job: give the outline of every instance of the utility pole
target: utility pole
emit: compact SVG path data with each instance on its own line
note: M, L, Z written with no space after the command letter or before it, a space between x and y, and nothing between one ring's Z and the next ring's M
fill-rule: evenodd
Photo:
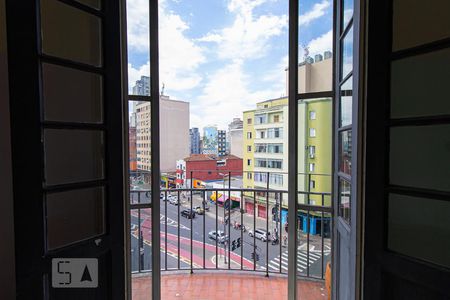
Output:
M224 263L227 264L226 253L226 224L225 207L225 199L224 202L223 208L224 214L223 213L224 218L223 226L224 237Z
M224 228L223 228L225 240L224 238L224 263L227 264L226 245L227 245L226 236L226 215L225 202L226 204L225 195L225 175L224 173L223 180L223 194L222 196L224 201L223 202L223 209L224 223L223 221ZM218 203L218 199L216 199L216 203Z
M281 194L277 193L275 195L275 209L273 215L274 220L275 218L276 223L274 231L275 233L275 238L278 239L278 224L280 220L279 221L279 216L280 206L282 206L278 204L278 199ZM280 202L281 204L281 201Z

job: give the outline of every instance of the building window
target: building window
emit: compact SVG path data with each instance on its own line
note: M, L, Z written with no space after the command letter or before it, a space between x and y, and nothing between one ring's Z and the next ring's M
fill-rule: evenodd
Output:
M247 159L247 165L250 166L251 166L251 159Z
M310 189L315 189L316 184L315 186L315 180L311 180L310 183Z
M309 146L309 157L311 158L315 158L315 153L316 151L315 146Z
M264 131L260 131L260 138L263 139L265 138L265 132Z
M252 151L252 146L250 145L247 146L247 151L250 152Z
M315 128L310 128L309 131L310 135L309 133L310 137L315 137L316 136L316 132Z
M316 112L315 111L311 111L309 112L310 120L315 120L316 118Z
M247 124L252 124L252 119L250 118L247 119Z
M248 172L247 175L247 179L252 179L252 173Z
M252 133L251 132L247 132L247 139L251 139L252 137Z
M267 131L267 138L282 138L282 128L269 128Z
M310 163L309 166L309 170L310 172L314 172L315 170L315 164L314 163Z
M256 167L265 168L269 168L282 169L282 160L268 159L258 159L256 160L255 161L255 165Z
M280 116L279 115L275 115L273 119L273 122L276 123L280 122Z
M266 115L257 115L259 116L255 116L255 124L263 124L267 122Z

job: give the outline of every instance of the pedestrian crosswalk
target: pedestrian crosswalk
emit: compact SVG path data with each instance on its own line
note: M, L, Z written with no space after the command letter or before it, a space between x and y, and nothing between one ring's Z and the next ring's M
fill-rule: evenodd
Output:
M307 251L298 249L297 252L297 271L301 273L306 272L307 268L313 264L317 261L321 259L321 254L309 252L309 259ZM268 265L269 271L273 271L278 272L287 273L288 269L288 252L284 251L281 255L279 255L270 261ZM265 266L260 268L265 270Z

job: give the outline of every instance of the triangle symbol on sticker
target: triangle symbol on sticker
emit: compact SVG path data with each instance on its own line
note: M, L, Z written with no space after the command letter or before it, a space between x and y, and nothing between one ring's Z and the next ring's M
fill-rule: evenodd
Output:
M85 281L91 281L92 283L92 279L88 269L87 264L85 267L80 281L82 282Z

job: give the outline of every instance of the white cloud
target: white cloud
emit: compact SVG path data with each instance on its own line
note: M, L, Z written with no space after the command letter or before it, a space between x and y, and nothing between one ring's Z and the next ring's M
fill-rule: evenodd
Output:
M256 7L268 1L266 0L231 0L227 7L229 11L234 14L235 19L231 25L220 30L211 32L198 39L198 41L205 42L212 42L217 43L218 58L223 59L254 59L263 57L270 48L270 38L281 35L286 30L288 23L287 15L278 16L270 15L263 15L256 17L253 11Z
M310 41L308 45L309 49L309 53L312 57L316 54L322 54L326 51L332 51L333 35L332 29L324 34Z
M283 57L282 57L278 64L275 67L264 74L261 79L268 84L275 90L281 92L281 94L286 95L287 95L286 85L287 81L286 74L287 76L286 69L288 65L288 55L287 55Z
M254 9L270 0L230 0L227 7L229 12L234 15L234 19L230 26L217 30L212 31L196 41L203 42L208 42L217 44L216 52L218 57L225 63L223 67L209 75L200 95L191 105L191 125L201 127L207 124L217 124L224 129L234 116L242 118L243 111L253 109L257 102L281 96L285 91L285 75L284 70L287 64L287 56L269 70L260 76L250 76L244 72L244 65L251 60L265 58L271 47L272 38L286 34L288 24L287 15L276 16L272 15L265 15L255 16Z
M325 14L326 10L330 5L330 1L325 0L324 1L314 4L313 8L309 11L304 14L301 14L299 18L299 24L300 26L304 26L308 25L313 21L319 18Z
M163 4L160 7L159 39L160 47L160 83L165 83L167 90L180 91L194 88L199 84L202 79L197 70L200 65L206 61L204 54L204 50L192 40L186 37L185 33L190 27L180 16L166 10Z
M226 129L227 124L231 122L233 117L238 117L242 118L243 111L254 108L256 102L280 96L280 89L275 89L271 84L264 89L259 89L255 90L251 88L252 78L244 73L242 60L235 60L209 76L207 81L200 95L195 102L191 103L191 125L202 128L206 124L218 124L220 128Z
M132 51L140 53L148 53L149 47L149 1L141 0L127 0L127 38L129 51Z
M200 82L202 78L197 71L198 67L206 60L201 47L193 40L187 37L185 33L189 28L189 24L184 21L180 16L167 10L165 1L159 1L159 38L160 84L165 83L167 90L178 91L191 89L197 86ZM148 0L127 0L128 44L129 52L141 55L147 55L149 50L149 32ZM141 66L136 69L132 69L130 73L140 69L145 66ZM134 84L132 80L133 76L129 75L130 82Z

